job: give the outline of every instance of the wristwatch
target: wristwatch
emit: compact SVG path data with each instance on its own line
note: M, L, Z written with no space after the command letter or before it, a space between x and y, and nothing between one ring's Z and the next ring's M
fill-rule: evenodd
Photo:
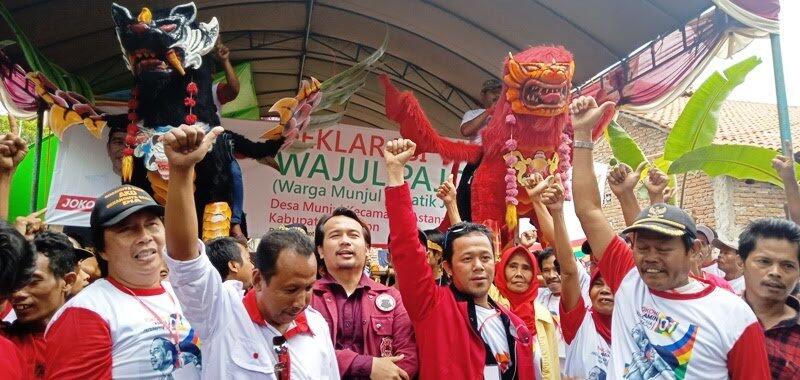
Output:
M592 150L594 147L594 143L590 141L585 141L575 140L573 143L574 148L580 148Z

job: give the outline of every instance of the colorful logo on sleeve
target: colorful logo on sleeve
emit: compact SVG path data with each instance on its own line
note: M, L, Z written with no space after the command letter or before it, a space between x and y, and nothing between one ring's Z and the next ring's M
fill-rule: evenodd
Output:
M681 338L668 345L653 344L641 324L637 324L630 333L637 346L630 363L626 363L624 379L645 380L657 378L662 373L671 373L676 380L684 380L692 354L698 331L698 326L688 324L688 328Z

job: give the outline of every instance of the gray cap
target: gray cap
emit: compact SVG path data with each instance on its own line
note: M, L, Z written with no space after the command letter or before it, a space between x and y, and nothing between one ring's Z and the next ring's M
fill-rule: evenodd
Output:
M719 249L723 249L727 248L732 249L738 251L739 247L738 241L734 240L729 240L720 236L712 241L712 245L717 248Z
M662 203L657 203L643 210L637 217L633 224L624 230L623 233L634 232L641 230L647 230L661 234L674 237L679 237L685 235L695 238L697 234L697 230L694 221L688 214L678 207Z
M716 239L717 235L715 231L711 228L705 225L698 225L697 228L697 232L703 234L706 238L709 243Z

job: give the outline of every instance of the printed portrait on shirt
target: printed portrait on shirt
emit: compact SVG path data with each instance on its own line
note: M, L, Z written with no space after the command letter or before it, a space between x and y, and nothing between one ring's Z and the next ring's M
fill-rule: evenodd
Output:
M592 352L592 355L595 356L594 362L599 363L604 366L602 367L596 365L589 371L587 375L586 380L606 380L607 375L605 369L609 365L610 357L611 353L609 347L598 344L594 352Z
M586 380L606 380L606 374L605 370L599 367L595 366L589 372L587 376Z
M177 356L177 350L174 344L168 340L160 337L159 337L152 340L150 351L150 362L153 369L162 372L171 372L174 367Z
M180 340L177 347L169 337L169 333L165 336L158 336L153 339L149 351L151 368L164 374L164 379L173 379L172 373L182 368L188 368L193 367L200 371L202 364L202 358L200 348L200 341L195 332L182 315L172 313L166 320L171 330L177 333ZM154 321L157 326L160 322Z

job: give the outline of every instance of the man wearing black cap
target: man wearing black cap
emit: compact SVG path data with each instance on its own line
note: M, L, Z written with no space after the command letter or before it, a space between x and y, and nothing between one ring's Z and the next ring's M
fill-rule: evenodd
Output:
M169 283L160 281L160 271L165 244L165 232L162 218L164 211L143 189L124 184L98 197L90 217L90 222L99 266L103 276L70 300L56 313L50 322L46 334L48 359L46 369L47 378L69 379L84 378L89 374L96 378L199 378L200 360L199 346L194 332L186 319Z
M480 132L487 125L491 115L491 108L499 98L501 90L501 83L496 79L492 78L483 82L481 89L480 98L482 108L469 110L463 115L460 131L463 136L469 138L474 144L481 144L482 140ZM472 164L468 163L464 168L458 185L456 193L459 211L463 221L471 221L470 204L470 187L472 176L479 163Z
M593 166L591 137L593 128L609 121L614 111L612 102L598 106L592 97L580 97L572 102L570 110L575 131L574 146L573 187L576 213L585 232L601 274L616 295L612 323L611 361L606 378L619 379L683 378L724 379L766 379L770 377L763 332L755 316L738 297L711 284L690 277L691 258L699 248L695 223L685 212L674 206L658 203L646 208L624 232L632 235L632 246L627 245L615 232L603 214Z

